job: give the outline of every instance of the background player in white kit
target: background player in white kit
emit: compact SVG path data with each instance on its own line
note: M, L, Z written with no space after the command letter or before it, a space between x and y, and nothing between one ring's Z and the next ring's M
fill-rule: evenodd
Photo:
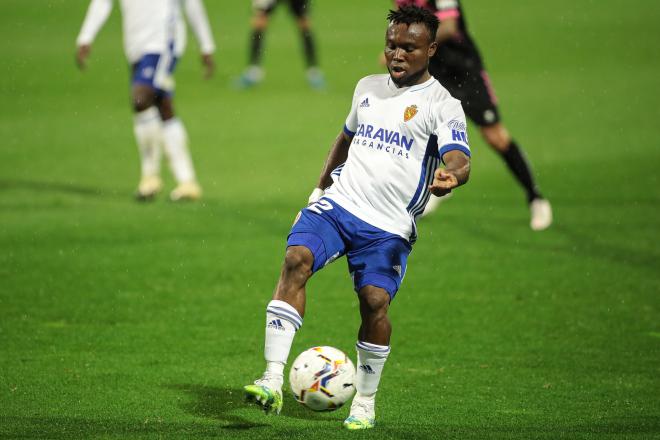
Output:
M161 147L164 149L178 185L170 194L172 200L194 200L201 197L201 188L198 184L189 151L187 133L181 120L175 116L173 105L174 82L173 73L178 59L185 51L186 37L185 23L182 17L183 8L199 42L206 79L211 76L214 69L213 54L215 47L205 9L201 0L120 0L123 22L124 49L132 69L132 102L134 110L134 130L141 160L141 179L135 196L141 200L152 198L162 189L162 181L160 177ZM77 40L78 47L76 57L79 67L84 70L95 37L109 16L113 5L113 0L92 0Z
M387 311L405 275L407 259L416 236L415 218L422 212L431 192L440 197L468 180L470 166L465 119L461 105L428 72L429 59L437 48L435 37L439 20L428 11L415 7L404 7L397 11L389 11L385 52L389 75L373 75L362 79L357 85L345 127L335 141L321 174L318 186L312 193L308 207L302 210L288 237L286 256L273 299L267 306L265 345L266 370L261 378L245 388L246 394L266 410L278 413L282 407L283 373L295 333L302 325L306 299L305 284L313 273L345 254L359 300L362 323L358 332L356 394L344 426L351 430L372 428L375 423L375 397L383 368L390 351L391 326ZM441 160L445 168L438 168Z

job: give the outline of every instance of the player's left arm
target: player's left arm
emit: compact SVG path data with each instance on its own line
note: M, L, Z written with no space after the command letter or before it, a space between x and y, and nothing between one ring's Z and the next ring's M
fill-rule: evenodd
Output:
M439 147L437 152L445 167L435 170L433 182L429 185L429 189L435 196L441 196L450 192L455 188L466 183L470 174L470 161L471 153L468 140L466 118L460 101L448 96L440 100L434 110L437 121L437 125L434 130Z
M436 196L442 196L447 194L455 188L464 184L468 181L470 173L470 157L460 150L452 150L445 153L441 158L445 164L445 168L438 168L435 172L433 182L429 186L429 190Z
M204 78L209 79L213 74L215 70L215 63L213 58L213 54L216 49L211 29L205 7L201 0L184 0L184 9L189 22L194 33L198 41L200 48L202 65L204 65Z

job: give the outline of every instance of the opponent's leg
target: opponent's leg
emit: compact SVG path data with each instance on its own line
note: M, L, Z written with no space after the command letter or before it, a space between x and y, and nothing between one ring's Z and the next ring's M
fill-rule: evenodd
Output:
M505 162L516 179L525 191L531 214L530 227L535 230L543 230L550 226L552 222L552 212L550 204L541 194L534 180L530 165L523 152L509 134L505 127L500 122L489 126L484 126L480 128L482 134L487 143L497 151Z
M390 352L389 344L391 332L391 324L387 315L390 301L390 296L386 290L375 286L368 285L359 290L358 296L360 303L360 311L362 320L358 335L357 349L358 363L356 378L356 395L353 400L349 416L344 422L344 426L350 430L368 429L375 427L375 398L384 365Z
M261 82L264 77L264 72L261 66L265 34L268 25L270 10L271 12L274 5L264 9L259 9L255 10L252 20L252 32L250 36L249 62L248 66L239 79L239 86L245 88L251 87Z
M311 30L311 24L307 12L307 6L306 2L299 2L303 5L297 6L299 9L294 9L293 13L297 15L297 24L299 29L304 51L305 60L307 67L307 79L310 86L316 89L321 89L325 87L325 80L323 74L318 65L315 42L313 34Z
M165 151L168 157L171 169L177 182L177 187L170 193L170 197L173 201L188 200L196 200L200 198L202 194L201 188L197 182L191 156L188 145L188 137L187 132L183 123L174 113L173 104L171 96L161 96L158 101L158 106L163 122L163 143Z
M132 103L134 110L134 132L140 155L141 169L141 179L135 195L139 200L147 200L153 198L162 188L162 182L160 178L160 166L162 153L161 149L162 137L162 122L157 109L154 105L155 101L155 91L149 86L142 84L135 84L132 88Z
M247 397L261 406L267 412L280 413L282 406L282 390L284 370L296 331L302 326L305 306L305 287L307 280L311 277L314 260L313 253L305 246L289 246L287 250L280 277L272 300L267 307L266 317L265 348L264 352L266 363L266 369L262 377L250 385L244 387Z

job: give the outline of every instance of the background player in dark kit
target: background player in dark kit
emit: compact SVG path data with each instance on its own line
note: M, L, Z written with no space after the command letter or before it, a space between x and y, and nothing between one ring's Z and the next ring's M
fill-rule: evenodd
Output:
M534 179L530 165L520 147L513 139L501 121L497 105L497 100L479 52L467 29L463 12L459 0L396 0L397 6L415 5L431 10L441 22L436 37L439 46L436 53L431 59L429 71L456 98L460 100L467 116L479 126L482 137L503 159L514 176L525 191L530 210L530 227L534 230L545 230L552 222L552 212L550 204L541 194ZM426 215L436 208L440 200L433 197L425 210Z

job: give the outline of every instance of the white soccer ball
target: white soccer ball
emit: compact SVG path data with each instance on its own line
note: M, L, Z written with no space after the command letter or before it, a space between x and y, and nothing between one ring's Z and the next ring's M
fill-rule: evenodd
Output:
M351 399L355 392L354 382L355 378L355 367L349 358L340 350L328 346L312 347L303 352L295 359L290 370L289 381L293 394L296 400L314 411L331 411L338 408Z

